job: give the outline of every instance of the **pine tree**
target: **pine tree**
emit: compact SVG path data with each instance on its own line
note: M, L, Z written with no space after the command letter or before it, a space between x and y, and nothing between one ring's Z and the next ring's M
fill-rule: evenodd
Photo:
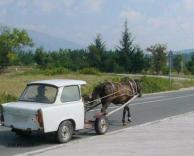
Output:
M88 58L89 63L91 66L101 70L103 70L104 66L103 68L103 59L104 53L106 49L105 48L105 43L102 39L101 35L99 34L98 33L95 39L94 38L94 43L91 44L88 48L89 52L88 50Z
M133 39L132 34L129 32L128 27L127 19L124 23L124 30L122 34L122 39L120 41L120 47L118 48L119 56L119 62L120 66L122 66L125 71L131 72L132 64L132 56L134 52Z

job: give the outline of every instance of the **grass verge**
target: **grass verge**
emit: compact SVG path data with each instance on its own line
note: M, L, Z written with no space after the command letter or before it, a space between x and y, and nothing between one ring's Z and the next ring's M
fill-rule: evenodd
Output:
M85 80L87 83L87 85L83 86L82 93L84 94L88 94L92 92L93 88L93 87L102 82L107 80L110 81L119 81L123 76L107 74L96 74L96 72L92 74L87 72L86 73L88 74L82 74L86 72L84 72L81 74L77 72L70 72L66 70L64 70L58 69L60 74L55 74L59 72L51 71L44 71L38 72L38 70L27 71L27 72L16 74L18 73L11 74L9 75L5 74L1 74L0 77L0 103L3 103L11 101L15 101L20 94L23 90L28 82L39 80L50 79L76 79ZM194 86L194 81L192 80L174 80L172 81L172 85L170 87L168 79L162 78L157 78L149 77L143 76L145 77L139 77L140 80L143 87L143 93L150 93L163 91L172 90L176 90L182 88L190 87Z

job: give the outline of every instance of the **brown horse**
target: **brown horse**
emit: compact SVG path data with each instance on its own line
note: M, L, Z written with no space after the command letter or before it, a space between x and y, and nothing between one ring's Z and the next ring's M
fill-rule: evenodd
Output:
M139 80L135 80L129 79L131 80L123 80L119 83L107 82L105 82L95 87L92 93L91 98L90 100L94 100L95 101L91 104L94 104L96 99L101 99L102 107L101 111L102 113L106 113L106 110L111 103L115 104L116 105L122 105L126 103L128 101L135 95L139 95L139 97L140 97L142 93L141 90L140 82ZM124 126L126 124L125 119L126 112L128 112L128 121L131 122L131 118L130 111L128 105L124 107L122 121Z

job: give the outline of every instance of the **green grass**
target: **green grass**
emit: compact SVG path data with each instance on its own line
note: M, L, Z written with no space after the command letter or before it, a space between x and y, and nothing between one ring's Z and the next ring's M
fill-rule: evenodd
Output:
M172 80L171 85L170 84L168 79L162 78L146 77L142 77L141 79L143 88L143 92L146 93L151 93L163 91L172 90L176 90L181 88L185 88L189 87L194 86L194 81L192 80Z
M84 68L80 70L79 73L82 74L95 75L101 75L100 71L99 71L95 68Z
M17 97L6 93L4 92L5 93L1 93L0 96L0 104L3 103L14 101L18 100L17 99Z
M83 86L82 93L84 94L88 94L92 92L94 86L98 84L107 80L109 81L118 82L123 77L113 74L107 74L103 73L97 74L81 74L77 72L72 72L65 70L58 69L59 71L53 73L53 70L51 73L53 74L44 74L49 72L47 71L43 71L31 69L23 71L22 73L21 71L8 74L1 74L0 77L0 103L8 102L9 101L16 100L17 98L23 90L25 88L26 84L32 81L48 79L74 79L85 80L87 83L87 85ZM174 90L182 88L194 86L194 81L192 80L180 80L182 81L174 80L172 82L172 86L169 85L169 83L168 79L160 78L144 77L140 77L141 80L143 88L143 93L150 93L164 91L170 90ZM60 74L57 73L59 72Z

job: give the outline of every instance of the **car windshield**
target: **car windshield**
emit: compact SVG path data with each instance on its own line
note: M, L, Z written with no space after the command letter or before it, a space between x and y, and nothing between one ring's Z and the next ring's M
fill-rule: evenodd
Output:
M53 103L55 100L57 94L58 88L50 85L42 84L31 84L33 85L28 85L25 89L21 96L20 95L19 101L35 102L42 103Z

